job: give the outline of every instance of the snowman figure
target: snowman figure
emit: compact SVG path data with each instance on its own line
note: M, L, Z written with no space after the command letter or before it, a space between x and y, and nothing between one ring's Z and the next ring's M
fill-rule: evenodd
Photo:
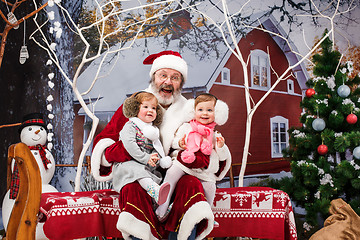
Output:
M47 135L48 135L46 126L43 119L42 114L38 113L32 113L24 116L23 121L19 128L20 138L21 142L27 145L32 153L39 167L41 177L42 181L42 193L49 192L58 192L57 189L49 184L54 174L55 168L55 162L54 158L51 153L46 147ZM6 230L7 224L17 195L17 191L16 186L10 186L9 190L6 194L3 201L2 208L2 213L3 223ZM47 239L43 231L43 223L38 223L36 230L36 239ZM17 171L17 167L13 159L11 166L12 172L12 178L16 178ZM10 181L13 183L14 181Z

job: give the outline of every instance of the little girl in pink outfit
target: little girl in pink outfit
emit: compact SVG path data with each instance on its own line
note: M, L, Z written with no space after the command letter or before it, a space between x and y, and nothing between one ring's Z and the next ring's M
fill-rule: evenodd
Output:
M215 197L216 187L216 181L220 180L225 176L231 165L231 157L229 149L225 144L225 140L220 133L214 131L215 125L223 125L227 121L228 115L228 106L223 101L219 100L211 94L205 93L200 95L195 99L188 100L187 104L184 108L187 122L180 126L176 133L171 147L176 150L171 153L173 160L173 165L167 171L163 182L168 182L170 186L169 194L165 203L161 205L157 208L156 213L160 220L164 220L171 207L169 208L171 196L179 179L185 174L193 175L201 181L208 202L211 206ZM221 168L220 163L224 164Z

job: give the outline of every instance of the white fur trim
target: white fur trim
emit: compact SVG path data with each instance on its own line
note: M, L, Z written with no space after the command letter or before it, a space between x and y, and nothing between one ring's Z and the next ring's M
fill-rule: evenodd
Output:
M94 178L99 181L110 181L112 178L112 172L107 176L100 176L100 165L107 166L111 166L111 164L107 162L104 154L107 147L108 147L115 143L115 141L109 138L104 138L99 141L95 146L92 153L91 160L91 172Z
M183 76L185 82L187 78L188 67L187 64L184 59L178 56L172 55L162 55L154 60L149 74L151 78L153 74L158 70L164 68L168 68L173 69L179 71Z
M121 212L118 219L116 226L116 228L120 231L122 235L125 240L132 240L131 236L133 236L140 239L147 240L157 240L157 238L152 235L151 230L149 225L144 222L139 220L131 214L127 212Z
M214 216L211 208L209 204L205 201L201 201L196 203L187 210L183 217L182 221L181 221L178 233L178 240L187 240L191 233L191 232L196 224L198 224L201 220L206 219L207 221L207 226L201 234L196 237L196 240L202 239L204 238L212 231L214 223Z
M149 140L153 141L159 138L159 129L155 126L152 125L152 123L146 123L137 117L132 117L128 119L134 123L135 123L142 132L146 138L151 139Z
M159 162L161 163L159 163L161 168L166 169L170 168L172 164L172 160L170 156L166 156L166 157L160 159Z
M162 123L159 128L160 130L160 134L161 142L162 142L165 153L165 155L168 155L171 145L175 135L176 130L179 128L182 123L184 123L183 118L182 118L178 116L182 116L184 104L187 102L186 98L180 95L174 100L176 101L172 104L170 106L164 113L163 119Z
M217 148L216 146L216 152L218 153L220 161L226 161L223 169L220 173L219 176L216 177L216 181L219 181L223 179L229 170L232 162L232 159L231 154L226 144L221 148Z
M228 119L229 110L228 105L224 102L220 100L217 100L215 107L215 120L216 124L220 125L224 125Z
M194 104L195 106L195 100L193 99L189 99L184 106L184 111L183 115L184 119L184 122L189 122L193 119L195 118L195 109Z

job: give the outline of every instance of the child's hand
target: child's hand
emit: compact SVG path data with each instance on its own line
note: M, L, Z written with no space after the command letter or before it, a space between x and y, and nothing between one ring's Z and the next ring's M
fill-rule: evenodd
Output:
M184 133L183 139L182 137L179 141L179 147L183 149L186 149L186 145L185 138L186 140L186 136Z
M221 137L216 137L216 143L218 148L222 148L224 145L225 140L224 137L220 136Z
M157 162L159 159L158 154L156 153L154 153L150 155L150 159L149 159L148 163L151 167L155 167Z

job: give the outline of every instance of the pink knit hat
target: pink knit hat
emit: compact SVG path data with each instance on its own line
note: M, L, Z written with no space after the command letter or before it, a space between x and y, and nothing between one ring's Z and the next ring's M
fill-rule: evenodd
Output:
M153 74L158 70L164 68L168 68L173 69L179 71L182 75L184 79L186 82L188 69L187 64L182 58L180 54L178 52L172 51L162 51L162 52L150 55L143 62L143 64L152 64L152 66L149 74L151 78Z

